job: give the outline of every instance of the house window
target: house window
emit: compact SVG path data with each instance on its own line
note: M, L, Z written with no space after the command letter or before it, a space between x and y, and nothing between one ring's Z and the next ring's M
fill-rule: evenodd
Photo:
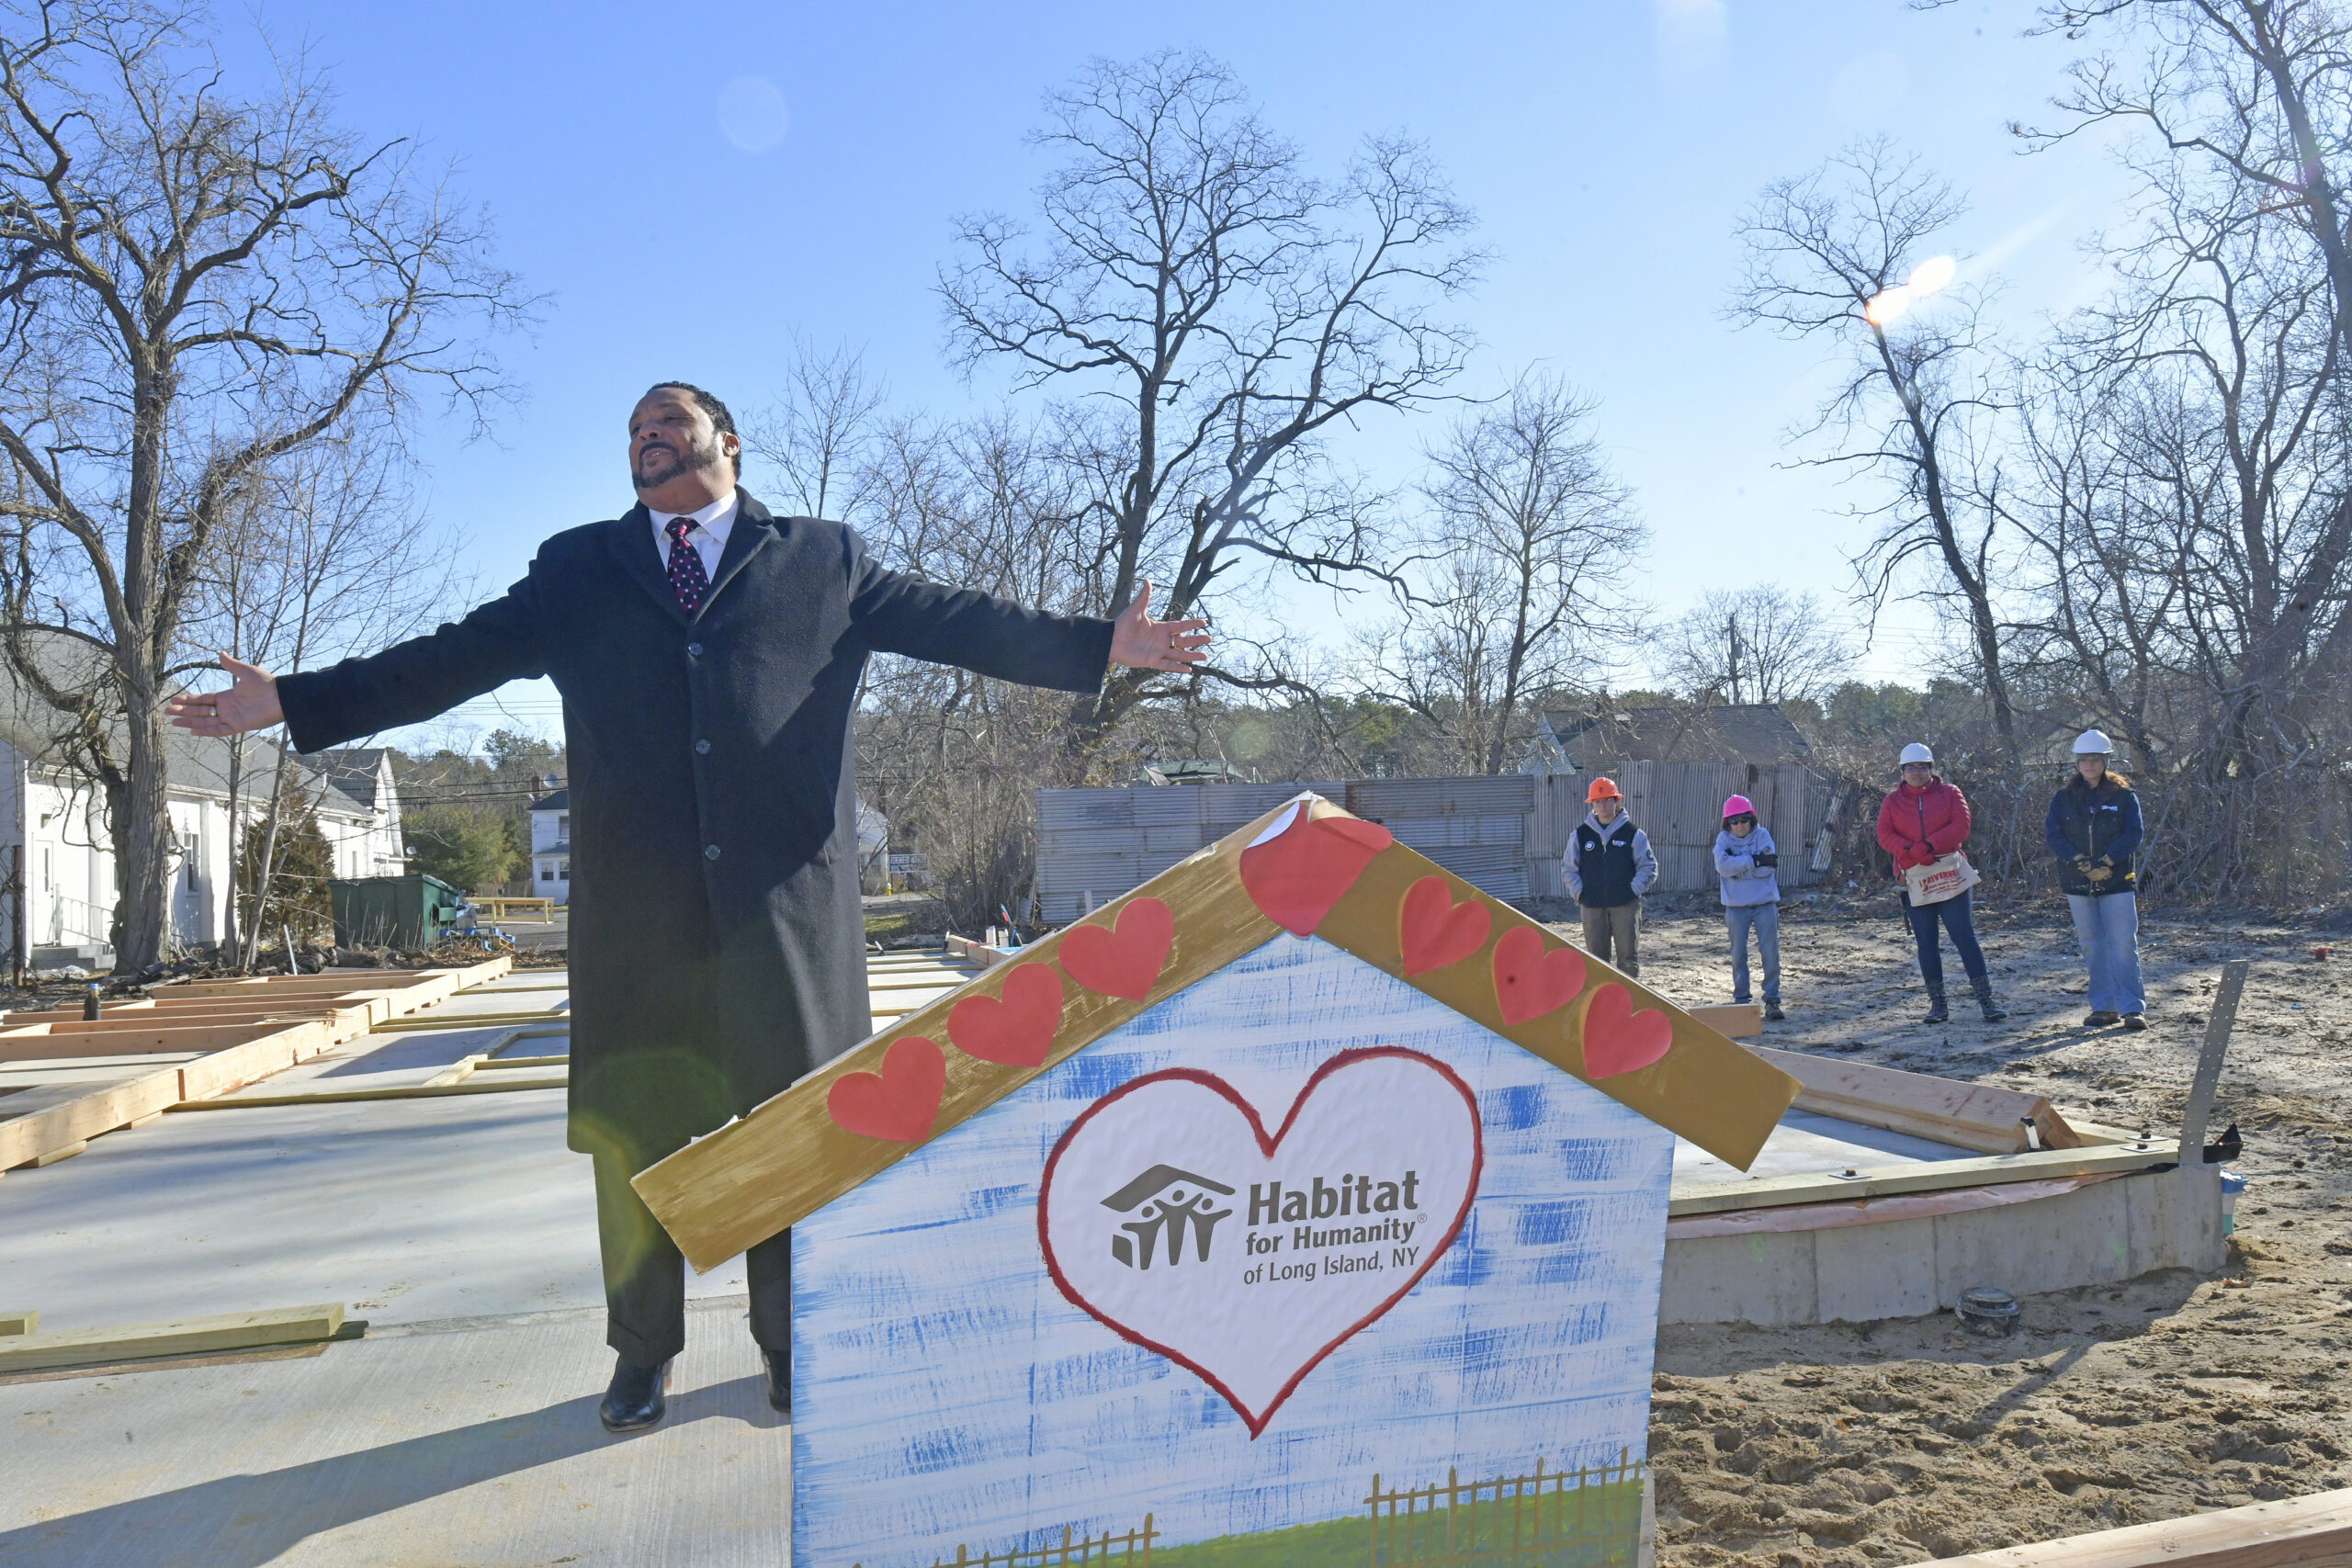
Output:
M200 839L192 833L188 838L184 867L187 889L192 893L198 890L201 852Z
M552 863L542 863L540 870L540 881L551 883L555 880L555 872Z
M569 863L567 860L561 863L560 870L560 879L568 882L571 874Z
M41 866L41 891L47 893L53 890L53 850L48 846L44 846L42 851Z
M568 813L559 814L557 820L557 838L561 839L569 839L569 817Z

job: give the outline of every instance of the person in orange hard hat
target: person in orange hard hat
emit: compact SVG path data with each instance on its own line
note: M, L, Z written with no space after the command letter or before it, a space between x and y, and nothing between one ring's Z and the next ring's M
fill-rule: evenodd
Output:
M1642 897L1657 880L1659 869L1645 833L1624 814L1623 797L1613 781L1604 776L1594 778L1588 791L1589 815L1574 831L1562 859L1563 884L1580 907L1587 951L1631 977L1638 976L1637 932Z

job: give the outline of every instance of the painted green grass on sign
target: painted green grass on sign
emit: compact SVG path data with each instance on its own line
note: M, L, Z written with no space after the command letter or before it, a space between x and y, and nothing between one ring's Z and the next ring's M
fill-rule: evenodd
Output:
M1445 1508L1359 1517L1252 1534L1230 1536L1152 1551L1153 1568L1413 1568L1417 1565L1473 1565L1476 1568L1629 1568L1637 1555L1642 1483L1594 1483L1519 1501L1464 1503L1456 1518Z

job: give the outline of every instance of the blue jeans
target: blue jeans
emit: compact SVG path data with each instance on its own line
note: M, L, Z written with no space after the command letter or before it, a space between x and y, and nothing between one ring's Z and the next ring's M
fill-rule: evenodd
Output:
M1767 903L1725 908L1732 953L1735 1001L1745 1002L1750 1000L1749 931L1755 932L1757 949L1764 970L1763 999L1776 1002L1781 998L1778 903Z
M1986 964L1973 931L1971 895L1967 891L1939 903L1912 907L1906 892L1902 897L1915 942L1923 979L1931 991L1941 993L1945 982L1937 929L1939 919L1960 957L1964 971L1973 983L1986 978Z
M2068 895L2075 928L2088 972L2090 1010L2126 1014L2144 1012L2145 1001L2136 942L2137 924L2136 896L2131 891L2099 896Z

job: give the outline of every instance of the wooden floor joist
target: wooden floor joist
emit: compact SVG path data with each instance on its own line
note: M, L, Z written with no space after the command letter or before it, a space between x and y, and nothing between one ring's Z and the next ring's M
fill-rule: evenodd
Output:
M9 1095L10 1116L0 1122L0 1171L64 1158L93 1137L147 1121L175 1105L205 1101L288 1067L365 1033L373 1018L417 1010L507 973L512 960L503 956L472 966L421 971L355 971L177 986L153 1006L102 1014L96 1029L75 1017L0 1029L0 1061L60 1064L55 1082L27 1082ZM104 1081L75 1077L74 1059L92 1055L158 1057L153 1069ZM188 998L224 996L261 1016L230 1022L202 1010L182 1010Z
M2216 1511L1939 1560L1917 1568L2338 1568L2352 1563L2352 1488Z
M24 1334L0 1338L0 1373L109 1363L143 1359L311 1342L332 1338L344 1325L344 1306L339 1303L281 1310L194 1318L171 1322Z
M28 1335L37 1331L39 1316L38 1310L0 1310L0 1337L11 1337Z
M519 1073L482 1078L470 1077L457 1082L352 1089L308 1091L277 1095L240 1096L184 1102L167 1108L174 1112L214 1111L346 1102L425 1099L463 1095L567 1089L568 1072L557 1075L531 1076Z

